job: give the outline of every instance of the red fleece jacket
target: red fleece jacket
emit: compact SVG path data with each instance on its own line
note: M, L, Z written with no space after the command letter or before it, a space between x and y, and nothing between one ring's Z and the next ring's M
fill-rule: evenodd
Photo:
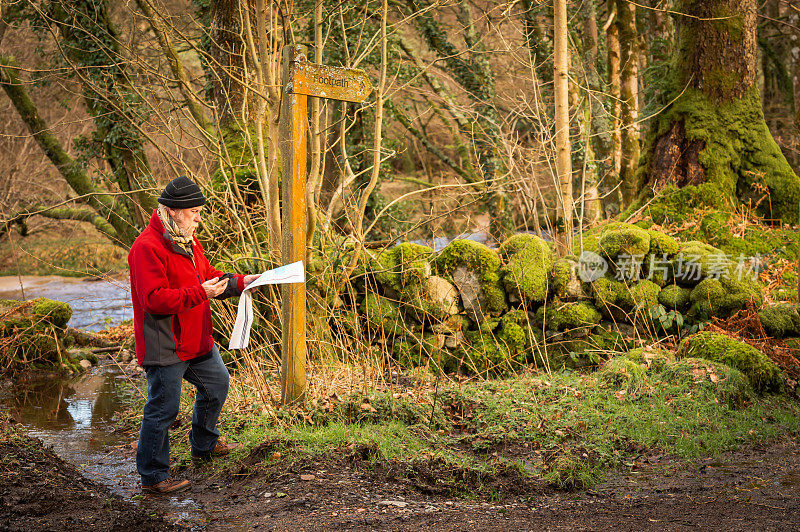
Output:
M222 276L223 272L212 267L204 255L202 247L195 237L193 244L194 260L174 245L155 211L147 227L134 242L128 256L134 317L135 340L137 360L140 365L168 365L182 361L187 361L209 354L214 344L212 336L210 304L201 284L211 278ZM219 299L241 294L244 287L244 275L235 275Z

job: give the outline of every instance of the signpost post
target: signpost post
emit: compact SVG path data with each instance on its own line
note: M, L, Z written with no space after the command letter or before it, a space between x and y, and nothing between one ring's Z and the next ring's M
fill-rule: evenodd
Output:
M306 206L307 196L306 191L307 137L308 125L307 96L361 103L372 92L372 86L364 70L327 66L307 62L304 46L293 45L284 47L283 60L283 88L280 121L280 147L283 159L282 200L282 252L284 265L300 260L306 265L306 235L307 229ZM282 285L282 370L281 374L282 404L286 405L304 401L306 389L306 293L304 283Z

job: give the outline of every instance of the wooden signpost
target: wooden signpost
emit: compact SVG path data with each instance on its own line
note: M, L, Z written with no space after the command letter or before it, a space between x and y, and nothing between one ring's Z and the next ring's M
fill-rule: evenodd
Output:
M283 159L282 198L282 252L284 265L300 260L306 265L306 236L307 228L306 207L307 137L308 125L307 96L361 103L372 92L372 86L364 70L333 67L310 63L306 61L305 47L294 45L284 47L283 60L283 89L280 120L280 147ZM306 293L304 283L282 285L282 370L281 375L282 405L293 404L304 400L306 388Z

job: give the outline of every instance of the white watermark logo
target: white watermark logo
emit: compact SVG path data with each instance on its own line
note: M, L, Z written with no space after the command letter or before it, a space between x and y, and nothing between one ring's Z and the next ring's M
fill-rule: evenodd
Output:
M583 251L579 257L578 270L578 275L583 282L592 282L604 276L608 269L608 264L603 258L597 254L590 251Z
M670 260L666 254L649 256L621 254L614 261L613 278L619 281L634 281L641 278L666 280L670 277L682 282L692 281L696 283L703 279L720 279L757 280L759 272L764 268L763 257L758 253L749 258L741 254L735 259L725 254L714 254L704 258L699 256L679 254ZM577 267L579 278L584 282L592 282L606 275L610 267L606 259L595 253L585 250L580 256Z

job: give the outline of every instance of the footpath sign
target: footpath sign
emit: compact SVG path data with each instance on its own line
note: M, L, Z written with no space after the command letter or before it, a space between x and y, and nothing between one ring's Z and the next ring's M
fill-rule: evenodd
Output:
M283 159L282 212L283 241L282 246L283 264L301 261L306 264L307 201L306 186L307 140L308 123L307 100L308 96L351 102L363 102L372 91L372 86L364 70L327 66L307 62L304 46L293 45L284 47L283 60L283 87L280 120L280 147ZM304 283L282 284L282 340L281 401L283 405L293 404L304 400L306 388L306 292Z

